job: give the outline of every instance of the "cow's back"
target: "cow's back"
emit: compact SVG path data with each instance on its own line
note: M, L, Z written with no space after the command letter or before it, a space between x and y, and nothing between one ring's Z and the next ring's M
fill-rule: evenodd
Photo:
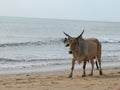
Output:
M90 41L96 43L97 45L97 58L100 58L101 60L101 46L102 48L101 44L98 39L94 38L90 38L86 39L86 41Z
M97 57L97 44L95 42L87 41L86 42L88 53L87 58L89 59L93 59L96 55Z

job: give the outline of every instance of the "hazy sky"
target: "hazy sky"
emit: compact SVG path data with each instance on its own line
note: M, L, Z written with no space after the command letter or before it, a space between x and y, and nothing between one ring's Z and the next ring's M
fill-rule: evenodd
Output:
M27 17L31 17L48 18L66 19L89 20L106 21L119 21L120 23L120 0L0 0L0 16L10 16Z

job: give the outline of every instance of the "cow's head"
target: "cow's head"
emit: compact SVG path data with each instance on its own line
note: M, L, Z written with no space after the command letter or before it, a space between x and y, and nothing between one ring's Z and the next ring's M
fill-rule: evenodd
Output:
M65 44L66 47L71 46L69 47L75 46L78 42L79 41L82 39L82 36L84 32L84 29L83 31L79 36L75 38L76 37L72 37L68 34L64 32L64 34L68 37L64 39L66 39L66 46Z

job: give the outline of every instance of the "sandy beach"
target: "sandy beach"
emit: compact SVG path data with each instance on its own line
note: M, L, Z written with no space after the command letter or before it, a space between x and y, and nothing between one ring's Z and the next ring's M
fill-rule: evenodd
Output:
M68 78L69 70L67 71L58 71L52 72L36 73L20 74L0 75L0 90L113 90L120 82L120 68L116 68L118 67L114 68L109 68L103 69L103 76L99 76L98 70L94 70L94 75L92 76L88 76L88 75L90 72L89 68L86 72L87 72L87 76L85 77L81 77L82 73L82 69L81 71L77 70L75 70L72 78Z

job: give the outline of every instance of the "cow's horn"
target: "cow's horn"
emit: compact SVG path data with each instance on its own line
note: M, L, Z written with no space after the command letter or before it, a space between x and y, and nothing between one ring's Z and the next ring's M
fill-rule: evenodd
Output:
M73 38L71 36L64 32L63 33L67 36L69 37L67 38Z
M81 37L82 37L82 36L84 32L84 28L82 32L77 38L77 39Z

